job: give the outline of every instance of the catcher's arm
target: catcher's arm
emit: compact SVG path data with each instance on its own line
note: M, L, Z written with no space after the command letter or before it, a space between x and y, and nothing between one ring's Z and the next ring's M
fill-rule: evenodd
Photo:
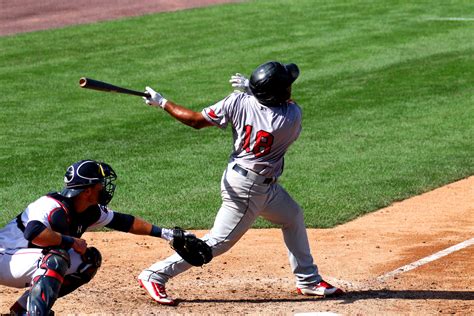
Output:
M138 217L134 217L132 224L130 228L129 233L135 234L138 235L151 235L151 232L154 225Z
M144 220L144 219L127 214L117 213L119 212L114 212L114 218L116 219L116 223L110 227L111 228L127 232L138 235L150 235L150 236L162 238L168 241L173 238L173 229L162 228L158 226L152 224ZM120 221L122 223L117 223Z

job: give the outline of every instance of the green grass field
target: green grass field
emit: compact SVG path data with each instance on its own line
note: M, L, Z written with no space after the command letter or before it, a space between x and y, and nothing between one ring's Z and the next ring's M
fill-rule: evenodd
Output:
M474 72L474 4L470 1L334 1L328 2L303 0L285 1L269 0L231 4L16 35L0 37L0 223L1 227L41 194L61 188L64 171L73 161L89 158L106 161L111 164L119 175L117 192L110 206L114 209L138 215L165 227L178 225L189 229L210 228L220 203L219 181L232 145L230 129L223 131L213 128L196 131L177 122L159 110L147 107L140 98L79 89L79 77L85 76L140 90L149 84L171 100L198 110L219 100L232 91L227 81L234 72L249 74L257 65L269 60L298 63L302 74L293 87L294 99L304 108L303 133L287 154L285 172L280 181L304 208L307 225L311 227L330 227L401 200L473 174ZM254 227L269 227L268 223L259 220ZM450 20L446 17L464 17L468 20Z

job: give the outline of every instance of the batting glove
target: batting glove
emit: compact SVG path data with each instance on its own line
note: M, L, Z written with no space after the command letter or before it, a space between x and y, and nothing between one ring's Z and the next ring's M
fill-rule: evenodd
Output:
M231 78L229 81L234 89L238 90L239 91L243 91L248 93L251 94L250 92L249 85L249 80L243 75L239 73L234 74L236 75L231 76Z
M155 91L151 88L147 86L145 89L148 94L151 96L149 97L143 97L143 100L144 98L146 104L152 106L159 106L162 108L164 108L167 101L161 94Z

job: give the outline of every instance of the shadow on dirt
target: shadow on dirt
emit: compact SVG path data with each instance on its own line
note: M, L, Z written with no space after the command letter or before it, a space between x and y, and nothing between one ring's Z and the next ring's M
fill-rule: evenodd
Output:
M474 300L474 291L448 291L426 290L366 290L362 291L356 291L350 292L339 298L344 300L345 303L351 303L359 300L372 299L397 299L420 300L428 300L432 299L435 300Z
M362 300L377 299L396 299L419 300L474 300L474 291L447 291L425 290L365 290L363 291L353 291L338 297L330 298L297 297L293 298L280 298L228 299L207 299L185 300L180 300L176 303L256 303L274 303L316 301L321 300L321 302L326 301L341 301L342 304L347 304Z

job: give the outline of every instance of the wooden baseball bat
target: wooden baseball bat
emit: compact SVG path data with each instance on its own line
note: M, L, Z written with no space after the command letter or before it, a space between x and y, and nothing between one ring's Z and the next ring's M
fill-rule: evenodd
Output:
M92 79L84 77L79 79L79 85L83 88L96 90L106 92L113 92L138 96L145 97L151 97L148 93L129 89L110 84L105 82Z

